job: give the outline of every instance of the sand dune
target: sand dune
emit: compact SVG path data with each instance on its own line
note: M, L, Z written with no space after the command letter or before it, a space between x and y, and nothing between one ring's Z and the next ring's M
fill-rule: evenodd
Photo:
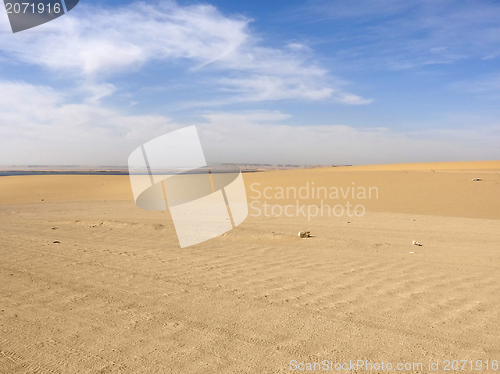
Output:
M296 186L297 190L309 184L310 202L320 205L320 201L336 203L330 199L324 199L324 193L312 197L312 188L326 187L329 192L331 187L339 188L340 200L344 200L340 192L340 187L346 192L348 188L354 188L356 196L360 187L367 189L374 186L378 191L378 198L364 199L349 199L353 202L364 203L369 211L380 212L408 213L460 217L500 219L500 162L487 162L476 169L467 169L475 163L464 163L464 170L454 169L458 167L457 163L443 163L439 169L434 163L429 166L425 164L382 165L359 167L318 168L299 171L277 171L264 174L260 173L247 175L245 180L249 188L249 196L258 196L258 193L252 193L250 186L254 183L261 183L253 188L263 193L264 187L271 187L270 193L275 192L277 187ZM274 199L276 203L291 203L295 200L291 194L289 199ZM473 182L472 178L481 178L481 182ZM346 194L351 195L351 190ZM414 165L414 169L409 168Z
M325 168L329 170L344 171L421 171L471 171L486 170L494 172L500 170L500 161L471 161L469 162L441 162L419 163L384 164L365 165L355 166L343 166L332 168Z
M127 176L70 176L0 177L0 334L0 373L268 373L291 372L290 361L317 363L327 359L337 363L360 360L389 363L422 363L424 371L417 367L402 372L427 372L428 361L439 361L441 373L445 360L500 360L500 204L500 162L310 169L244 174L249 202L261 207L264 202L282 209L297 202L293 197L276 198L279 188L325 187L329 188L378 187L378 199L343 198L322 200L332 205L363 204L367 210L364 216L287 216L276 214L249 216L245 222L227 234L195 246L180 249L169 212L146 211L135 208ZM299 230L310 230L314 237L300 240L296 235ZM300 204L321 205L321 198L300 199ZM273 198L254 197L268 186ZM424 245L420 247L411 244L415 239Z

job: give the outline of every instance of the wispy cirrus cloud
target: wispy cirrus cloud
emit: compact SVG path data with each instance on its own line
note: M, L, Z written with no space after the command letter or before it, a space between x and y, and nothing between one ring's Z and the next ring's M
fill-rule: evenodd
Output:
M205 64L219 59L238 48L247 38L246 27L248 20L226 18L213 7L205 5L201 6L182 7L169 1L161 3L156 7L142 3L135 3L128 6L105 8L82 4L77 15L70 14L46 25L12 37L4 37L0 42L0 50L23 62L42 66L55 71L84 76L104 76L137 69L150 60L164 60L187 59L199 64ZM8 24L2 23L5 29Z
M500 3L483 0L468 2L458 2L451 0L440 0L432 1L362 0L354 2L343 0L316 0L300 6L290 16L310 23L335 24L335 28L329 29L329 37L324 42L338 45L337 59L364 67L398 70L412 69L430 65L448 64L469 59L492 59L500 56Z
M302 80L272 76L253 76L246 78L224 78L219 81L222 87L229 92L240 94L233 100L250 101L256 101L275 100L297 98L308 100L319 100L331 97L336 101L346 104L366 104L372 101L367 100L355 95L350 95L356 100L350 101L344 99L347 94L341 93L337 95L334 89L325 87L321 88L316 88L308 87Z
M451 89L467 94L474 94L479 95L492 99L500 99L500 73L494 73L490 74L484 75L478 78L468 80L454 83L450 85Z
M230 97L229 99L209 100L216 104L249 101L306 99L311 100L330 100L343 104L366 104L372 101L346 91L336 84L330 72L313 61L311 50L304 44L285 45L282 49L266 47L262 39L255 34L249 25L252 20L239 16L226 16L210 5L181 6L172 1L163 1L154 6L141 2L112 9L81 4L78 11L35 29L15 35L4 35L0 41L0 53L24 64L36 65L83 82L86 86L93 87L92 97L99 99L115 91L102 82L116 76L140 71L151 63L161 63L166 67L181 63L186 71L195 73L192 79L200 85L209 80L212 89L217 95ZM3 27L7 28L7 22L2 22Z

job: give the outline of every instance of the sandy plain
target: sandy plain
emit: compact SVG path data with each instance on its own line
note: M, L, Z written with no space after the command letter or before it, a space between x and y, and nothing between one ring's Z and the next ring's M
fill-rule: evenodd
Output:
M127 176L46 176L0 177L0 373L277 373L300 372L298 364L331 362L332 372L346 373L381 372L445 372L445 360L473 360L473 370L467 365L460 373L476 372L476 360L487 361L500 360L500 161L386 165L307 169L244 174L249 202L254 204L246 221L223 236L180 250L170 212L140 210L135 206ZM280 207L297 204L296 198L276 195L280 188L317 187L341 188L377 187L378 198L360 199L349 193L336 199L324 199L323 204L364 205L365 215L279 216ZM335 365L359 360L384 364L385 369L367 371L365 366L335 371ZM273 213L258 216L256 208L265 202L275 207ZM298 204L320 206L321 198L309 196ZM299 240L297 231L310 230L313 237ZM396 371L396 364L411 364L411 369ZM438 370L429 370L427 364L439 362ZM269 199L259 195L267 186ZM415 239L423 246L411 245Z

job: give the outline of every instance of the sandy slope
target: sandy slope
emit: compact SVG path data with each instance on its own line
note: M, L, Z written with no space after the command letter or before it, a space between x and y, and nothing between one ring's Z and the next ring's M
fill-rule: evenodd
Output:
M472 161L468 162L443 162L421 163L410 163L374 165L348 166L332 168L327 168L331 170L343 170L358 171L399 171L403 170L410 171L468 171L473 171L484 170L494 172L500 170L500 161Z
M343 205L348 201L366 206L365 216L284 217L276 215L250 217L236 229L219 238L180 250L169 213L138 210L132 200L127 177L106 176L0 177L0 373L265 373L290 372L290 361L306 362L364 360L375 362L423 362L425 371L429 361L439 360L441 373L444 359L500 360L500 162L457 165L420 165L361 170L343 168L282 171L244 175L250 202L262 207L264 200L251 198L266 187L292 187L317 186L345 188L377 186L379 199L330 199L324 203ZM297 202L293 198L265 200L282 208ZM297 239L297 230L312 230L313 239ZM322 203L311 196L299 203L310 205ZM422 248L411 245L412 239L423 243ZM471 182L473 177L483 178L482 182Z

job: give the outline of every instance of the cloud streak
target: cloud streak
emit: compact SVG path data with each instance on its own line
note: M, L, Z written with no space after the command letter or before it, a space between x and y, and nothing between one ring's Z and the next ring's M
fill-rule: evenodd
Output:
M125 74L140 70L150 63L162 63L167 67L180 62L189 70L206 76L225 74L221 79L207 79L216 93L231 98L214 102L221 103L303 99L312 100L328 100L347 105L369 104L371 100L345 91L340 87L336 87L327 70L311 61L312 52L304 45L285 46L281 49L266 47L250 28L250 19L238 16L226 16L210 5L181 6L171 1L164 1L154 6L142 2L111 9L81 4L77 13L73 13L28 32L4 36L0 41L0 52L23 63L38 66L85 82L87 86L101 87L93 96L98 99L103 97L103 81L119 74ZM111 92L108 87L104 93Z
M422 0L404 2L395 0L361 0L354 2L342 0L324 1L318 0L299 7L291 17L312 23L334 24L338 27L331 32L331 43L339 45L338 60L361 66L377 67L381 69L400 70L419 68L425 66L441 64L449 64L470 59L489 59L500 57L500 28L498 22L500 15L500 5L494 2L481 0L470 2L458 2L451 0L426 1Z

